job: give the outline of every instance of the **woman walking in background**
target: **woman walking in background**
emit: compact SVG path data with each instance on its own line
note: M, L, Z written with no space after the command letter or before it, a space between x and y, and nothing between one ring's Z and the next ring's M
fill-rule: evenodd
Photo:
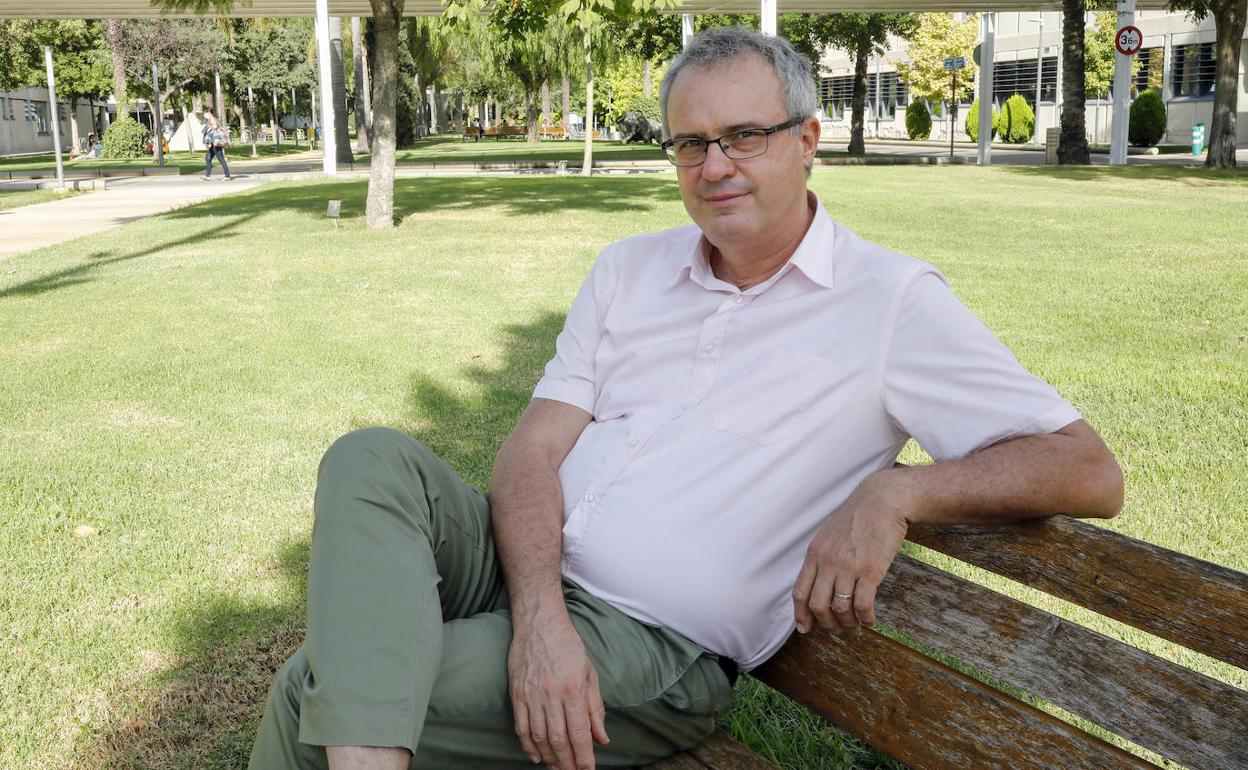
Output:
M228 143L228 133L223 130L211 107L204 107L203 111L204 115L203 138L207 150L205 158L205 179L211 178L212 162L214 156L218 159L227 180L231 179L229 168L224 151Z

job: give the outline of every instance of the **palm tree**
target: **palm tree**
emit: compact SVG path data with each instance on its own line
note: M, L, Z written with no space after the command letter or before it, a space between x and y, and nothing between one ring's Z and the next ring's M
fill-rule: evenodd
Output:
M1062 65L1062 83L1060 132L1057 161L1061 164L1090 164L1090 153L1086 137L1085 50L1085 30L1086 24L1084 0L1063 0Z

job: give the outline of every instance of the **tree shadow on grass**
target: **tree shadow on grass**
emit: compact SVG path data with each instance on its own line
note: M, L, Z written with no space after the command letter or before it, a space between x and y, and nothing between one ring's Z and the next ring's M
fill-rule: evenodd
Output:
M451 210L469 210L490 207L506 216L528 216L566 212L590 211L614 213L650 211L659 203L679 201L679 191L673 181L639 177L613 178L609 180L542 176L489 178L435 177L396 179L394 209L396 221L413 214ZM223 197L174 211L164 215L172 220L235 214L255 215L276 211L292 211L313 219L325 220L328 200L341 200L341 220L362 219L365 213L367 185L365 179L265 187L245 195Z
M1072 181L1103 182L1111 179L1120 180L1166 180L1197 187L1248 187L1248 169L1222 170L1143 162L1123 167L1085 166L997 165L992 167L1006 173L1050 179L1063 179Z
M129 685L114 702L112 722L80 748L72 766L84 770L170 770L186 768L243 768L247 762L267 693L275 671L302 642L305 628L303 598L279 603L250 603L219 595L188 611L189 621L176 630L176 665ZM285 545L271 569L291 587L284 595L303 597L310 544L303 539Z
M242 225L260 215L255 212L245 212L223 222L205 223L204 227L178 238L135 249L119 249L119 253L97 250L87 256L87 262L52 272L0 289L0 300L12 297L33 296L91 281L95 272L107 266L136 259L193 243L203 243L234 235L234 231ZM185 232L185 228L179 228L177 232Z

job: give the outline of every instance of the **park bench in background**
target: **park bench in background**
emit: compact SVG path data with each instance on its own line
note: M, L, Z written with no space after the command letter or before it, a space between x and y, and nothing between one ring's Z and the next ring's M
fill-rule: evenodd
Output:
M466 126L463 131L463 137L465 140L470 139L478 139L482 134L482 129L477 126Z
M924 647L1043 700L1188 768L1208 770L1248 769L1248 692L1015 600L910 557L899 555L877 594L877 623ZM874 630L844 640L818 629L805 636L795 634L779 653L751 675L916 770L1028 770L1153 768L1157 766ZM1073 603L1241 669L1248 669L1248 575L1112 532L1075 519L1061 516L1038 521L983 527L913 527L907 537L914 542ZM774 766L720 731L695 749L649 766L647 770L763 770Z
M561 123L552 126L542 125L540 133L541 139L566 139L568 135L564 125Z
M502 138L513 138L518 137L522 138L526 136L526 127L522 125L496 125L485 128L483 136L497 139Z

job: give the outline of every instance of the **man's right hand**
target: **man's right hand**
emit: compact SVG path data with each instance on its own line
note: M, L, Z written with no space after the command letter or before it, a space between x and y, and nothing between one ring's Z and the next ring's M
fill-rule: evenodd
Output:
M562 620L543 625L536 630L513 636L508 659L509 681L515 719L515 730L525 751L535 763L541 761L558 770L595 770L593 741L606 745L610 742L605 729L605 709L600 693L597 673L589 659L581 639L566 614Z

